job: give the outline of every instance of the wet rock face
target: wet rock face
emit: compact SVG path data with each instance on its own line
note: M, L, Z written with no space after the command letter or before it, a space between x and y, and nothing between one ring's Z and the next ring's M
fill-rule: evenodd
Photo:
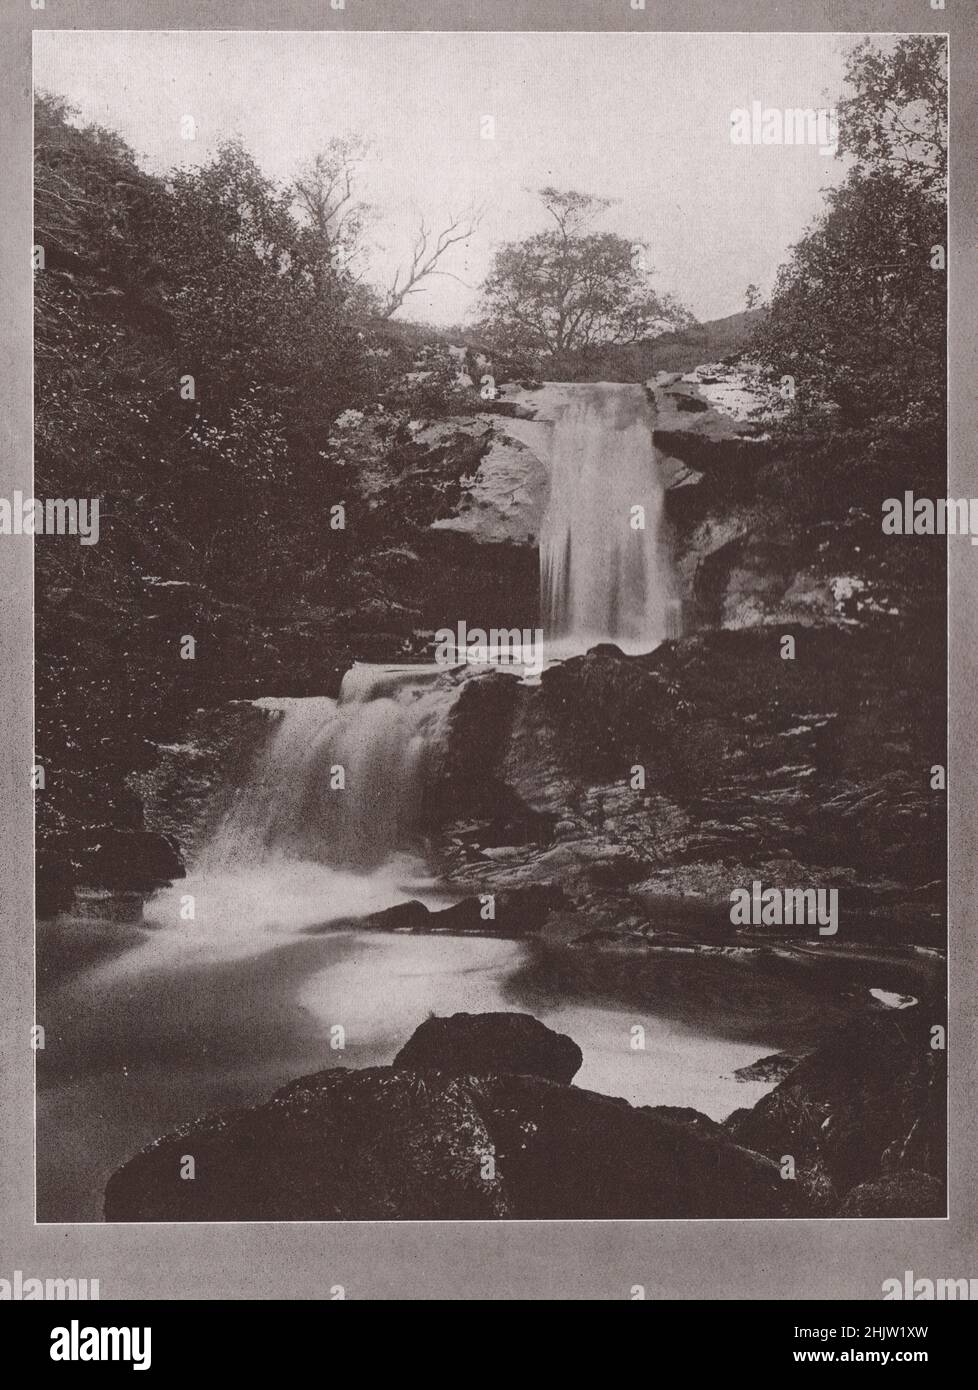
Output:
M897 642L883 632L763 627L701 634L665 644L648 656L627 658L596 650L546 671L538 688L519 687L509 679L471 683L456 706L448 734L436 805L442 823L483 818L483 837L466 829L466 858L457 852L449 865L457 881L495 889L518 883L560 881L572 896L601 889L652 918L648 904L670 894L729 904L731 889L760 880L765 887L839 889L839 940L909 940L940 946L944 933L945 796L929 785L929 769L943 757L946 710L925 642ZM538 823L536 836L501 840L484 788L514 822L518 806ZM781 659L782 638L788 633L796 645L794 660ZM478 858L467 847L509 845ZM462 830L451 826L446 840L461 840Z
M69 907L73 900L74 872L67 854L43 848L35 855L35 910L38 918L47 918Z
M497 1072L534 1076L560 1083L568 1084L582 1065L584 1055L571 1038L554 1032L528 1014L510 1013L458 1014L446 1018L430 1018L418 1028L394 1059L393 1067L404 1070L438 1071L456 1075L482 1075Z
M866 1215L895 1215L896 1195L913 1189L942 1195L946 1164L946 1052L932 1046L932 1020L917 1009L902 1011L898 1018L875 1014L851 1020L797 1067L749 1112L727 1123L735 1141L779 1160L789 1153L794 1159L800 1181L825 1205L836 1205L841 1197L865 1186L872 1189L850 1199ZM925 1173L931 1181L921 1185L910 1173ZM868 1209L874 1202L889 1209L876 1212Z
M70 845L70 854L80 882L95 887L151 890L183 877L185 870L178 843L173 836L142 830L123 830L105 826L77 833Z
M128 778L143 805L146 827L179 844L184 862L190 863L233 800L234 795L279 715L277 711L249 700L234 700L218 708L197 710L189 719L181 742L157 746L153 767Z

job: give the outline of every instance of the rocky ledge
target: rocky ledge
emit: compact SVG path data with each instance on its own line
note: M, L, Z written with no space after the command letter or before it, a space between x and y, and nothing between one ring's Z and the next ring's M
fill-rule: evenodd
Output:
M525 1014L495 1013L426 1020L389 1067L326 1070L294 1081L257 1106L202 1118L157 1141L113 1174L106 1189L107 1221L662 1218L939 1215L943 1209L940 1052L930 1048L925 1030L878 1020L860 1020L834 1047L818 1049L752 1110L739 1112L724 1126L693 1110L639 1106L570 1085L582 1059L576 1044ZM840 1052L854 1060L848 1087L839 1065ZM789 1172L784 1156L794 1155L796 1172Z
M605 931L710 928L709 938L733 939L729 893L737 886L822 887L839 893L839 942L944 945L944 792L931 786L932 767L943 760L945 716L938 681L940 636L899 643L887 632L787 625L705 633L663 644L649 656L627 657L603 647L545 671L540 686L529 688L500 673L467 683L452 712L441 763L427 797L428 822L439 832L443 875L461 891L496 892L558 883L591 928ZM793 642L794 660L780 657L787 637Z

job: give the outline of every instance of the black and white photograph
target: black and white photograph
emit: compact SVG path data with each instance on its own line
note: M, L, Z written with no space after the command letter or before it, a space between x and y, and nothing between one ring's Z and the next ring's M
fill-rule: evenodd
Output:
M893 1223L900 1255L853 1298L978 1298L978 1263L914 1264L913 1233L947 1224L958 1174L949 1140L950 991L969 988L949 957L949 668L951 563L978 564L978 505L949 476L949 115L955 96L943 6L922 5L918 27L823 30L743 28L658 29L631 0L605 29L355 28L357 3L322 5L318 28L249 28L169 22L163 3L140 29L60 22L52 0L32 36L32 469L0 501L0 546L31 551L31 662L34 921L16 927L32 977L29 1222L96 1250L99 1226L142 1248L259 1222L299 1241L302 1226L414 1229L414 1240L578 1222L583 1231L686 1230L721 1261L740 1227L841 1251ZM676 1298L669 1268L645 1265L606 1297ZM356 1297L338 1266L313 1297ZM28 1272L3 1268L4 1298L23 1298ZM75 1327L51 1359L88 1359Z

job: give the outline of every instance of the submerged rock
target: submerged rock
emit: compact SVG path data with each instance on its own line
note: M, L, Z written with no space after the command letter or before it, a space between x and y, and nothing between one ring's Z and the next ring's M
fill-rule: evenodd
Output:
M565 1084L570 1082L583 1063L582 1049L569 1037L552 1031L529 1014L495 1012L478 1014L458 1013L446 1018L430 1017L416 1031L394 1059L394 1068L421 1071L433 1070L454 1074L481 1075L499 1073L530 1075Z
M431 910L415 899L361 917L329 922L309 929L311 934L333 930L340 926L359 930L398 931L425 934L433 932L455 935L471 934L518 937L538 931L549 915L566 904L566 900L560 888L546 885L532 884L524 888L507 890L492 895L491 904L478 897L467 897L450 907Z
M537 932L551 913L567 905L562 889L550 884L530 884L522 888L506 889L492 895L491 905L480 898L467 898L451 907L432 914L430 920L430 930L453 932L471 932L519 937ZM492 916L485 916L490 909Z
M340 922L332 921L309 929L309 935L336 930L338 926L354 928L360 930L373 930L385 932L405 931L415 933L424 933L430 930L431 913L420 901L413 899L378 911L361 918L344 919Z

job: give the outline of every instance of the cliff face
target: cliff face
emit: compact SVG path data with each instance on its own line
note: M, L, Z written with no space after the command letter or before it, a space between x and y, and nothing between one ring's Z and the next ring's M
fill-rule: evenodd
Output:
M661 373L646 385L656 411L655 442L665 457L668 476L667 512L673 527L678 572L686 604L687 627L695 630L795 623L818 627L875 628L903 636L904 629L934 622L943 629L944 567L943 554L920 537L903 537L897 545L881 533L881 504L931 468L933 460L906 458L872 438L834 437L830 427L792 440L771 433L781 407L761 392L745 367L717 363L680 376Z

